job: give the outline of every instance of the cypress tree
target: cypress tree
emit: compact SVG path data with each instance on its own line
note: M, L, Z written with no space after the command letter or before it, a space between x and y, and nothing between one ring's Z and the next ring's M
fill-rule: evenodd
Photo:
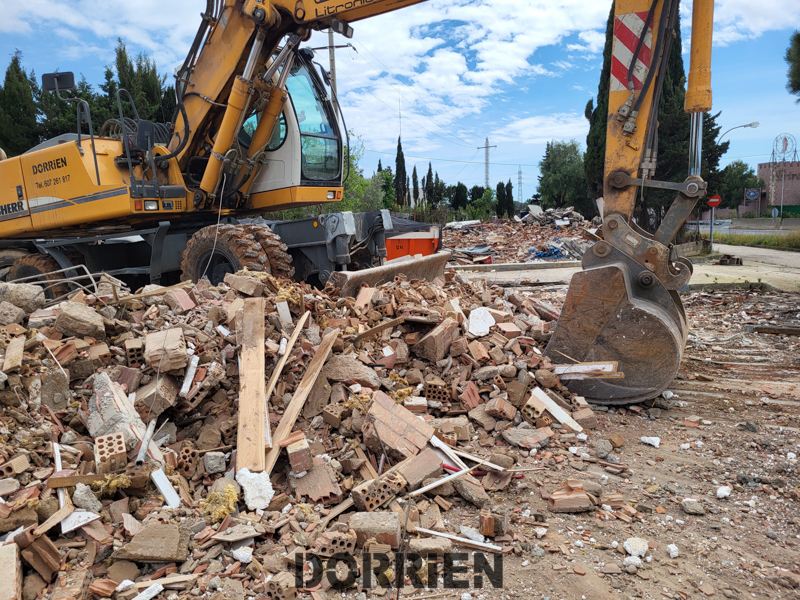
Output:
M419 204L420 197L419 196L420 192L420 188L416 165L415 165L412 171L413 203L415 206Z
M0 146L6 151L9 156L23 153L39 142L39 126L37 122L37 110L34 100L34 86L22 67L21 60L21 53L17 50L13 56L5 74L3 85L0 89Z
M590 127L586 140L587 147L584 159L584 166L590 197L594 199L603 195L603 181L606 139L606 130L612 45L613 40L614 5L613 2L607 23L603 65L599 81L595 107L591 98L586 107L585 114L590 123Z
M425 178L425 184L424 186L426 202L430 205L433 205L435 201L434 194L435 196L434 189L435 191L434 177L430 161L426 177Z
M498 182L496 189L496 199L495 208L496 216L501 218L504 213L506 204L506 186L502 182Z
M506 184L505 189L505 213L509 218L513 218L514 214L514 208L513 187L510 179Z
M395 165L395 195L397 202L400 206L405 206L408 202L408 194L407 177L405 160L400 136L398 137L396 158Z
M377 172L379 173L383 171L383 169L381 160L380 158L378 164L377 168Z
M456 186L455 191L453 196L452 205L454 209L461 209L466 208L467 204L468 197L468 191L466 185L459 181Z

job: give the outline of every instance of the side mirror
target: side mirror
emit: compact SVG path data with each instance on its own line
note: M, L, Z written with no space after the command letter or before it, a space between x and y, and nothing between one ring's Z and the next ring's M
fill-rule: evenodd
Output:
M75 82L74 73L70 72L58 72L56 73L48 73L42 75L42 89L46 92L58 92L71 91L75 89Z

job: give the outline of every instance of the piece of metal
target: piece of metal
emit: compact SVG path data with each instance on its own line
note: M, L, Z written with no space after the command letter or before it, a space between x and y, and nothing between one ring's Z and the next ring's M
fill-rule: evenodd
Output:
M701 173L702 149L703 123L703 112L690 113L690 130L689 153L689 176L695 176L699 177Z
M657 189L676 191L688 197L697 198L701 197L705 192L707 188L706 184L699 176L699 172L695 175L691 175L683 182L668 182L649 179L635 178L623 171L616 171L610 174L607 181L610 187L616 189L624 189L630 187L647 187Z

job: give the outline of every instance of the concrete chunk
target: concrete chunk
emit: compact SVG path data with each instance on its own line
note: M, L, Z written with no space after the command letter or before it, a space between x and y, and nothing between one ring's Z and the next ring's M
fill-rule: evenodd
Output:
M24 283L12 283L0 282L0 301L6 301L23 310L27 313L31 313L45 306L46 298L42 287L35 285Z
M372 369L353 356L343 355L335 355L330 357L323 368L322 375L331 381L340 382L354 382L373 389L379 389L381 384L377 373Z
M169 562L184 562L188 557L189 531L173 524L153 523L148 525L133 537L131 541L115 553L114 558L146 563Z
M0 600L16 600L22 597L22 571L19 547L14 543L0 546L0 571L4 583L0 587Z
M103 319L94 309L82 303L67 301L60 305L60 313L55 322L55 328L65 335L69 336L84 337L91 337L97 339L104 339L106 335Z
M350 518L350 528L356 532L358 545L363 546L366 541L370 539L374 539L379 543L386 544L394 548L398 548L400 541L400 524L398 515L391 511L380 511L376 512L354 512Z

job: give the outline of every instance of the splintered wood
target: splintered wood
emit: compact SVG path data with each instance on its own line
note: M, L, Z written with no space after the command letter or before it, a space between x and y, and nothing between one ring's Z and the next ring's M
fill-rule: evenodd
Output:
M267 413L265 373L265 353L264 349L265 327L264 321L265 301L263 297L245 299L242 326L242 346L240 358L240 383L236 470L245 468L253 472L262 472L265 467L265 451L268 439L271 443Z
M325 334L314 356L310 362L302 379L298 385L275 431L273 442L273 446L266 455L265 471L270 474L280 454L281 447L277 445L290 434L299 415L326 361L339 334L338 329Z

